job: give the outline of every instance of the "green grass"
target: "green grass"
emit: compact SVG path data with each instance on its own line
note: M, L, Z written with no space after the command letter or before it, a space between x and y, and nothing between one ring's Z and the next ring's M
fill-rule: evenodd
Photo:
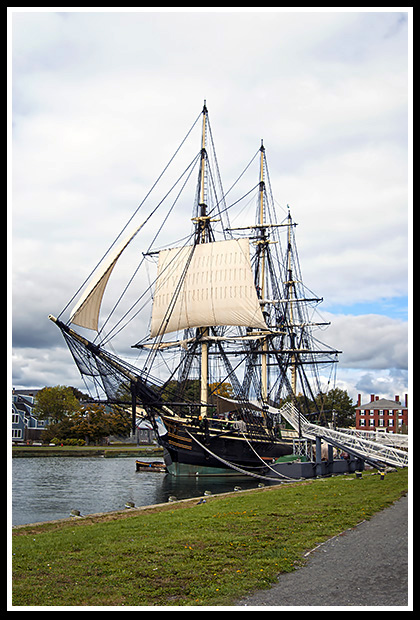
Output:
M407 470L386 474L384 480L368 471L358 480L352 475L296 483L218 497L206 497L206 503L198 505L196 500L189 503L170 504L159 511L135 511L103 520L93 518L14 529L13 544L13 606L215 606L226 605L252 591L269 587L280 573L293 571L304 562L303 554L321 542L361 522L392 503L408 491Z

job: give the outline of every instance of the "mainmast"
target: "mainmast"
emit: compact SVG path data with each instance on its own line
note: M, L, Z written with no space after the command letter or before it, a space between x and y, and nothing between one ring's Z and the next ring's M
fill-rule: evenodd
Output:
M260 171L259 194L260 209L259 218L259 224L261 227L261 238L257 243L261 244L260 253L260 261L259 285L262 302L264 302L266 289L265 272L266 247L268 242L266 237L264 221L264 194L265 190L264 173L264 150L263 142L261 139L260 156ZM261 398L264 403L267 402L268 394L268 366L267 361L268 345L267 338L264 338L262 344L261 377ZM261 303L261 311L264 313L265 304Z
M207 156L206 149L206 142L207 120L208 112L206 107L206 103L204 100L203 112L201 152L200 181L199 204L198 203L199 213L197 217L197 243L204 243L208 241L208 221L205 190L206 166L206 160ZM207 339L209 335L209 328L205 326L202 330L203 341L201 345L201 365L200 388L200 400L203 405L201 408L201 417L207 416L208 392L208 343Z

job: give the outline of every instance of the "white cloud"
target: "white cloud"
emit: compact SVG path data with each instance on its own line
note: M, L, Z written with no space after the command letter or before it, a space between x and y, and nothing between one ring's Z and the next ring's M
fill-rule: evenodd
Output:
M168 160L207 99L224 185L228 188L264 138L274 193L283 210L288 202L299 225L296 230L304 281L325 300L328 307L407 295L408 196L407 120L408 116L407 25L404 12L296 11L121 12L114 11L14 12L12 16L13 54L13 323L17 347L15 369L23 384L34 386L30 371L40 380L50 362L60 384L59 372L71 376L53 357L61 355L54 328L45 317L61 310L115 238ZM381 317L337 317L331 328L335 347L344 350L343 363L376 373L389 368L404 368L404 324ZM25 344L43 348L37 365L34 348L22 355Z
M340 358L340 368L367 369L383 371L389 369L399 369L408 370L408 358L409 354L408 341L408 326L405 322L380 315L362 315L358 316L346 315L331 315L323 312L324 317L332 321L325 335L325 340L332 346L343 352Z
M352 369L340 369L335 382L333 386L347 391L355 404L360 393L362 402L370 401L371 393L383 398L394 399L396 394L403 400L409 389L408 373L405 371L395 371L391 370L378 372L372 371L367 372L362 370ZM328 378L324 378L323 385L327 385Z
M293 197L292 212L299 225L296 231L296 236L301 252L302 271L309 287L321 292L329 303L348 303L407 294L408 253L407 248L408 220L408 208L406 156L402 148L388 146L364 144L326 158L314 159L304 169L300 169L292 175L280 176L278 182L285 195Z
M79 389L84 389L84 384L76 367L74 364L69 364L69 350L60 346L47 349L28 347L14 349L12 357L12 386L17 388L28 387L38 388L46 386L65 385L70 385Z

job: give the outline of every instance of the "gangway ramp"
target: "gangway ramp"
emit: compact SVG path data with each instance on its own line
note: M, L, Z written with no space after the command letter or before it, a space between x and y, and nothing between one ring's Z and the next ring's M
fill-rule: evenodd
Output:
M304 438L313 439L319 438L336 447L364 460L389 466L404 467L408 467L408 452L396 448L391 446L382 444L377 441L373 441L348 433L327 428L310 423L305 418L292 403L287 403L279 409L269 406L268 411L274 414L281 414L286 421Z
M358 436L365 439L398 448L405 449L409 449L408 434L397 434L379 431L377 430L360 430L343 428L339 428L336 430L349 434Z

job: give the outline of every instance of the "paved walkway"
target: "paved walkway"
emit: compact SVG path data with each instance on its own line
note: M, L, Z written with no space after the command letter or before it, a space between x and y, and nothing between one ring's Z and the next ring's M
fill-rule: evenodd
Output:
M330 607L343 606L408 606L408 498L404 497L390 507L377 514L369 520L335 538L331 539L310 554L308 564L292 573L284 574L271 589L258 592L237 602L236 606L269 606L273 607L294 606L298 607L315 606L326 606Z

